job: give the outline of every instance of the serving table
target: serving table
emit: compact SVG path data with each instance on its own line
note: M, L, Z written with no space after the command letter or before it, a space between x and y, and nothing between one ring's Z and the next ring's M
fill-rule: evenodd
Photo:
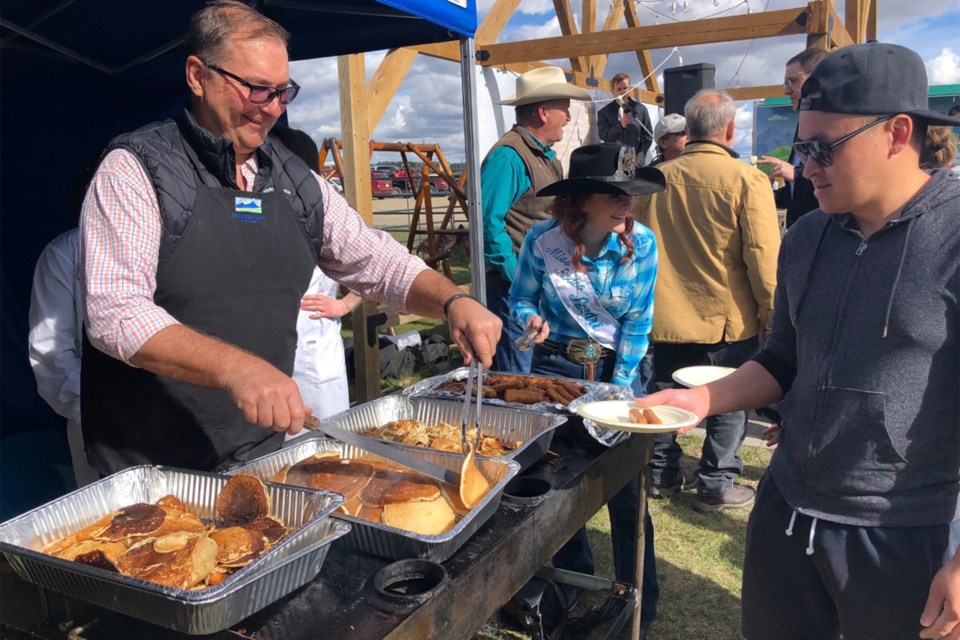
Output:
M549 563L554 553L629 480L641 472L652 451L653 436L635 434L607 450L588 438L575 417L557 435L546 457L519 477L546 479L553 488L540 498L504 498L494 516L444 564L434 565L436 585L420 584L428 573L416 572L408 579L387 559L359 552L334 543L317 579L228 630L206 637L218 640L244 638L260 640L342 639L469 639L543 566ZM21 580L5 562L0 565L0 638L88 639L110 638L190 638L183 635L38 588ZM407 591L431 587L422 595L407 595ZM644 557L641 525L638 558ZM641 509L645 506L641 481Z

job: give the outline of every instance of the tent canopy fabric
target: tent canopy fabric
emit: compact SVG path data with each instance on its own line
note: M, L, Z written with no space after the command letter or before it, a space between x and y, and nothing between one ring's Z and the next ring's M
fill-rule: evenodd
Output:
M58 234L76 225L76 211L71 211L70 195L79 175L113 136L176 114L187 100L182 39L191 15L206 4L198 0L165 0L161 2L131 2L127 0L4 0L0 5L0 206L3 228L0 240L0 322L2 394L0 433L6 444L9 437L52 430L63 434L63 423L38 396L27 356L27 315L34 265L44 246ZM301 60L472 37L476 27L476 0L251 0L250 4L291 31L290 59ZM3 504L19 483L7 476L15 466L3 463ZM4 461L17 451L17 446L0 448Z

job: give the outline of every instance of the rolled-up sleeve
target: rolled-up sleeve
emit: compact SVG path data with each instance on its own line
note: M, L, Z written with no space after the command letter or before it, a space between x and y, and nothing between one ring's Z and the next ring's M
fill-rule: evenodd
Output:
M127 363L153 335L165 327L178 323L170 314L154 303L158 252L161 233L161 217L155 191L141 164L131 152L114 149L102 162L86 194L81 215L81 271L87 335L94 347Z
M405 246L396 241L389 233L369 227L356 211L324 180L317 176L324 199L323 246L317 263L325 274L364 297L373 299L392 307L404 314L407 310L407 297L414 280L420 273L429 268L421 259L408 252Z

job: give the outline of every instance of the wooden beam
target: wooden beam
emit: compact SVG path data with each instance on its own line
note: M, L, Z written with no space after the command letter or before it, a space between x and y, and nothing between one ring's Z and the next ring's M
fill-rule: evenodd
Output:
M515 12L520 3L520 0L497 0L485 17L482 23L479 25L475 35L475 42L480 43L494 43Z
M371 187L368 118L365 110L366 96L364 54L338 56L338 75L340 94L341 127L345 160L343 183L347 202L372 226L372 194ZM369 347L367 317L376 314L376 302L365 299L353 314L354 352L356 370L355 389L358 401L364 402L378 397L380 393L379 354L378 342L375 338Z
M553 0L554 5L559 25L561 29L562 37L575 36L579 33L574 18L569 0ZM586 64L584 59L578 57L577 52L573 52L569 55L561 56L540 56L533 59L537 60L550 59L564 57L568 57L570 61L572 69L576 72L583 73L589 73L588 69L585 69ZM480 51L479 46L477 51Z
M826 8L828 17L828 27L831 45L831 48L837 48L847 46L856 42L842 22L832 0L827 0Z
M782 85L768 85L762 86L735 88L724 89L733 99L738 101L760 99L784 97Z
M656 76L653 72L654 67L647 49L636 49L636 55L642 72L645 78L646 85L648 90L655 93L659 93L658 82ZM627 27L632 28L637 28L641 26L639 18L635 4L629 0L623 0L626 9L625 14Z
M872 0L846 0L845 5L845 18L844 23L854 42L859 43L864 42L866 33L866 28L868 9Z
M815 0L807 4L808 18L806 27L807 41L807 47L819 47L829 51L830 49L830 42L828 24L828 12L822 0Z
M405 77L417 54L415 50L404 48L390 50L381 62L366 89L367 130L369 134L375 130L394 95Z
M873 0L869 5L867 12L866 25L866 41L873 41L877 40L877 30L878 8L879 0Z
M484 65L501 65L507 63L639 50L754 39L808 33L804 26L808 8L795 8L782 10L701 20L695 29L687 22L623 29L607 32L547 38L523 42L488 45L478 49L478 58Z
M617 30L624 15L624 0L619 0L612 3L611 9L608 13L603 27L603 31ZM603 54L592 57L593 75L598 78L603 77L604 70L608 60L608 55Z
M596 0L581 0L581 29L583 33L592 33L596 31ZM596 56L586 56L583 61L584 65L584 69L589 75L594 75L594 69Z

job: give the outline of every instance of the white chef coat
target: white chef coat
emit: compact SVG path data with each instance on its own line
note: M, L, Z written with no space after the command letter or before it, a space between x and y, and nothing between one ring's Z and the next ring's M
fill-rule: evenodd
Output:
M304 404L312 409L314 417L323 418L350 408L340 319L310 319L311 312L300 310L297 323L298 341L293 378L297 382ZM308 294L322 294L337 299L339 287L337 283L325 275L319 268L315 268L308 289ZM304 429L298 436L308 432ZM292 439L288 434L285 439Z
M29 359L36 379L39 394L55 412L67 419L67 433L72 462L78 487L86 485L99 479L99 475L87 461L83 443L80 412L80 383L83 313L82 295L78 271L79 253L79 234L76 228L62 234L49 243L39 257L35 270L28 321L30 329L28 337Z

